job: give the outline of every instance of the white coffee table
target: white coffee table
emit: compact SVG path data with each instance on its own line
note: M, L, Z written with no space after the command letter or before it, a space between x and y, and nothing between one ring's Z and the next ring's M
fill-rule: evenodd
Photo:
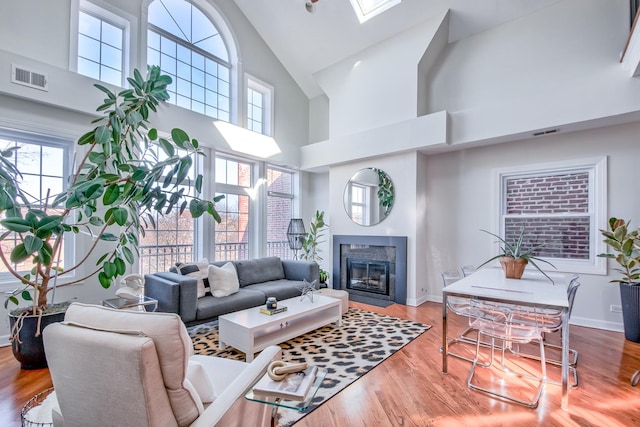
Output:
M287 311L273 315L267 315L260 312L261 306L219 316L219 346L222 350L228 345L246 353L246 362L251 362L254 358L254 354L271 345L280 343L331 323L341 324L341 300L316 294L312 302L307 298L296 297L278 302L278 306L288 306Z

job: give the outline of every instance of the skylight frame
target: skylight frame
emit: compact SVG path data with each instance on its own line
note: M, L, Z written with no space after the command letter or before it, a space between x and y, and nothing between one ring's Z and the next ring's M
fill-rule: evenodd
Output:
M350 0L352 6L361 24L374 17L382 13L401 2L401 0Z

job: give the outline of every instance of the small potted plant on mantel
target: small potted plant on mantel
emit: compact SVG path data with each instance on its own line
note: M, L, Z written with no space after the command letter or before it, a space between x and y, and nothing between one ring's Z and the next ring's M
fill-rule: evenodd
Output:
M530 263L539 271L553 283L553 280L538 266L535 261L543 262L550 265L555 268L550 262L533 255L536 250L544 246L544 244L536 244L525 251L523 246L524 240L524 227L521 227L519 234L515 236L511 244L501 237L486 230L480 230L499 239L502 244L500 253L481 264L479 268L497 259L498 258L507 278L521 279L525 269L526 265Z
M150 67L146 80L136 69L133 78L128 78L131 88L116 93L99 84L94 85L107 96L97 110L104 115L94 120L93 128L78 139L76 147L78 159L68 180L67 189L59 194L47 194L45 199L30 203L26 188L22 188L21 174L14 162L16 146L0 150L0 226L0 258L5 268L22 286L5 300L5 309L9 303L19 304L18 297L31 303L30 307L17 308L10 313L11 339L14 354L25 370L47 366L40 331L49 323L62 320L66 306L52 303L49 298L55 288L75 284L96 276L102 287L107 288L126 272L128 264L133 264L138 250L138 235L144 235L144 227L149 224L156 227L152 213L169 214L177 210L181 214L186 210L195 218L207 213L220 223L220 217L214 207L220 196L211 201L199 199L204 178L200 175L191 183L189 171L196 155L205 155L196 139L192 139L181 129L171 130L171 139L161 137L155 128L148 129L149 118L161 103L169 98L167 87L172 78L160 73L159 66ZM64 238L72 233L88 235L92 242L86 252L80 255L75 265L65 270L59 265ZM98 258L94 265L86 266L82 274L70 275L80 271L78 267ZM157 158L153 148L157 145L164 154L163 158ZM25 272L17 267L28 263L30 271Z
M598 257L613 258L620 267L613 269L620 273L621 277L610 281L610 283L619 283L625 338L633 342L640 342L640 227L635 230L629 231L629 223L615 217L611 217L608 222L608 230L599 230L605 238L604 242L609 246L611 252L599 254Z

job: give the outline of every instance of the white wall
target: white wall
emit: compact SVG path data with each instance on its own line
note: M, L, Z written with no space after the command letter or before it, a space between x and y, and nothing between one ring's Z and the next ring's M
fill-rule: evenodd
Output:
M402 236L407 236L407 305L416 305L418 296L417 285L418 261L416 255L417 240L419 240L417 233L417 223L423 219L417 216L423 213L416 210L416 195L418 191L416 187L417 165L417 152L407 153L387 156L330 168L329 177L329 184L330 209L329 221L332 235ZM343 193L346 184L353 175L362 168L374 167L384 170L393 182L395 190L394 206L386 219L376 225L370 226L360 226L353 222L346 213L343 203Z
M491 173L496 168L587 158L608 157L608 196L607 215L632 220L633 227L640 225L640 198L635 195L633 175L640 157L640 145L638 141L640 123L636 123L533 139L481 148L464 150L427 157L424 182L418 184L426 187L427 199L427 283L429 298L441 302L442 281L439 273L450 268L469 264L478 265L490 257L492 239L479 230L490 228L493 222L491 200L493 189ZM582 285L577 294L572 319L573 323L589 326L617 330L622 330L621 314L609 312L610 304L621 305L617 286L607 282L618 275L610 270L608 276L582 274L580 278ZM606 228L606 223L601 223L598 228Z

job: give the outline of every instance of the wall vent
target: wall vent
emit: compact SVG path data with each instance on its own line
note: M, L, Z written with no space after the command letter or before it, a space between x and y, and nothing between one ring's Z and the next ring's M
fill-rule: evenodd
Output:
M34 71L30 70L25 67L14 64L12 64L11 78L11 82L14 83L45 91L48 91L48 79L46 74L38 73Z
M556 133L560 130L558 129L549 129L551 130L541 131L533 133L533 136L541 136Z

